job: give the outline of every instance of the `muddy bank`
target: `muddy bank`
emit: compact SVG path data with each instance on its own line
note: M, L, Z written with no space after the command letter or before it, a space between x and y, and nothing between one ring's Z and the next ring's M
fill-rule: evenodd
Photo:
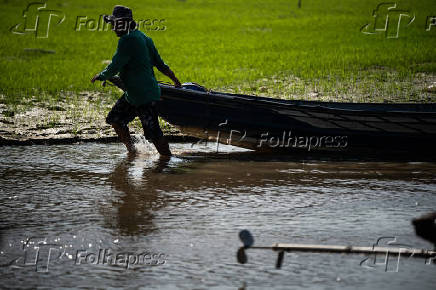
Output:
M62 92L57 95L43 95L36 93L31 89L22 94L9 95L7 90L3 92L0 88L0 145L59 144L69 144L79 142L117 142L117 137L111 126L105 123L105 117L121 94L119 90L104 92L97 91L87 92ZM222 88L218 91L258 95L286 99L298 99L320 101L395 103L432 103L436 102L436 76L432 74L417 74L413 80L398 81L397 74L384 68L376 68L376 75L384 75L386 80L375 82L371 79L339 81L334 84L334 92L328 87L323 87L321 79L318 83L308 83L292 76L267 78L259 80L253 83L234 88ZM171 142L196 141L197 139L184 135L174 127L160 119L161 129ZM137 117L129 126L132 134L137 135L143 135L142 127Z
M68 134L63 134L59 135L55 135L47 137L26 137L18 139L9 138L0 136L0 146L15 145L47 145L66 144L85 143L89 142L104 143L120 142L119 141L117 136L104 136L100 137L84 136L68 136ZM174 142L178 143L183 142L197 142L198 138L193 137L181 134L168 134L164 132L165 135L170 142Z
M22 100L18 103L7 103L0 95L0 145L22 145L45 144L68 144L82 142L117 142L118 138L111 126L105 123L105 117L116 100L98 92L85 92L77 95L63 96L60 100L50 99L43 99L34 97ZM170 142L186 142L195 141L196 139L182 134L179 130L160 119L162 129ZM135 135L143 135L141 123L137 119L129 125L131 133Z

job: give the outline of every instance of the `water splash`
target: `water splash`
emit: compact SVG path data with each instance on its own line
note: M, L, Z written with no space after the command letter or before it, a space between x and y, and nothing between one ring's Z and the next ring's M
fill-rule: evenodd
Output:
M135 148L136 149L138 154L150 156L156 155L160 155L159 154L153 144L146 140L144 136L142 135L133 135L132 138Z

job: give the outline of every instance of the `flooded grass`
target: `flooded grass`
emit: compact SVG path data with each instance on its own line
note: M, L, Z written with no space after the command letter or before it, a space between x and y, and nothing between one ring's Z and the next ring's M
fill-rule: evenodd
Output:
M21 140L29 138L36 138L53 139L79 137L83 139L109 137L117 136L111 126L105 123L105 117L108 113L119 96L115 92L111 95L106 94L99 92L82 92L77 94L72 92L62 94L58 98L42 97L23 98L20 102L13 102L9 103L5 102L6 97L0 94L0 136L7 139L14 140ZM160 125L165 134L180 134L175 128L160 118ZM142 126L138 118L128 125L132 133L137 134L142 134Z

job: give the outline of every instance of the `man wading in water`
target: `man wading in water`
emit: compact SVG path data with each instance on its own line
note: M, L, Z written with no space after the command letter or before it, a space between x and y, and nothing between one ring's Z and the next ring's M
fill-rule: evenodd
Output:
M133 21L132 12L128 7L118 5L114 7L112 15L103 17L106 22L111 23L116 34L119 38L117 49L111 63L100 73L94 76L90 81L94 83L97 80L104 81L113 77L118 73L126 89L125 92L112 108L106 119L107 124L112 125L119 137L121 142L125 144L129 153L136 153L127 125L137 116L139 117L143 127L145 138L154 144L158 152L162 155L167 156L171 155L168 142L164 136L159 125L156 103L160 98L160 88L153 73L153 66L156 66L160 71L171 79L176 87L182 86L179 81L171 69L163 61L157 51L151 38L150 38L136 28L136 23Z

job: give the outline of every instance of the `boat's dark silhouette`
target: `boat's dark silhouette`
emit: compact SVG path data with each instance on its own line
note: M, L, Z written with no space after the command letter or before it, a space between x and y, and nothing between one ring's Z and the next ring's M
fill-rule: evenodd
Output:
M401 154L419 154L428 155L434 152L436 137L436 104L394 104L372 103L349 103L283 100L236 94L231 94L208 91L198 85L188 84L180 88L161 84L162 98L159 107L161 116L170 123L177 126L183 133L200 138L205 138L258 151L280 152L319 151L364 152L368 153L383 152Z

